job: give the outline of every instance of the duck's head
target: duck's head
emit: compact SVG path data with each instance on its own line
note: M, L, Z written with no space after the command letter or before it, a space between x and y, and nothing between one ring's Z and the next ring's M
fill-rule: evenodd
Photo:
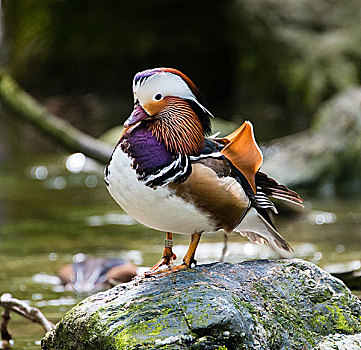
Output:
M193 82L188 77L178 70L171 68L155 68L143 71L136 74L133 81L134 109L130 116L126 121L124 126L129 127L141 121L146 120L150 122L163 122L167 121L169 125L177 126L180 122L185 123L189 122L192 124L197 118L202 129L202 135L207 135L211 132L210 118L212 115L205 106L205 100Z

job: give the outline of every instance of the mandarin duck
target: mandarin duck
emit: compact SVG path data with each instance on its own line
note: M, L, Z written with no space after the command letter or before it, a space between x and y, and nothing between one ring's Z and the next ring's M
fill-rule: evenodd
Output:
M263 156L255 140L252 124L246 120L236 131L225 137L209 136L211 132L211 112L207 109L204 97L192 81L180 71L170 68L156 68L143 71L136 74L133 81L134 109L124 124L124 129L105 170L105 182L110 193L117 203L131 216L141 223L154 229L166 232L165 246L162 259L149 270L148 275L155 275L163 271L170 272L177 271L196 263L194 255L202 233L224 230L226 235L235 230L253 242L261 244L266 243L278 251L292 252L292 248L280 235L271 219L269 211L278 212L269 197L273 197L302 206L302 200L297 193L280 184L260 171ZM181 265L173 266L173 261L176 257L172 251L173 233L187 234L191 235L191 242ZM166 269L160 269L164 265L168 265Z

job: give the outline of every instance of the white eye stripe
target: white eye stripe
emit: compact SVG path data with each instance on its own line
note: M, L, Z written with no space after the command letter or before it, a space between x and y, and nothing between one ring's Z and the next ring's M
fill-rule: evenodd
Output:
M185 81L179 76L175 74L167 72L162 71L154 74L150 76L143 77L138 79L136 83L133 82L133 89L136 95L139 102L143 106L151 101L158 100L154 98L157 94L161 94L162 98L167 97L165 96L179 97L183 99L194 101L203 111L213 117L213 116L197 99Z

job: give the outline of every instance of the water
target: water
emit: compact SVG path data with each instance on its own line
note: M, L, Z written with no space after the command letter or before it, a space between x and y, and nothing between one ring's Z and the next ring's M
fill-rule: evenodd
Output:
M16 298L29 301L31 305L38 307L55 324L64 313L84 297L64 290L58 283L56 275L60 267L84 256L119 257L128 259L140 266L151 266L159 259L162 251L163 235L156 231L141 226L120 210L108 194L96 164L79 155L68 157L33 155L0 159L0 293L9 292ZM361 243L361 200L356 199L309 199L303 215L295 217L282 217L277 219L277 225L284 236L295 249L296 255L323 266L360 259ZM13 314L9 328L15 340L14 349L40 349L39 342L44 333L41 327ZM274 257L273 252L266 247L256 246L237 234L230 237L229 249L226 260L232 262L239 262L245 259ZM221 232L203 236L196 257L201 264L219 259L223 245ZM176 234L174 250L180 260L187 247L189 237Z

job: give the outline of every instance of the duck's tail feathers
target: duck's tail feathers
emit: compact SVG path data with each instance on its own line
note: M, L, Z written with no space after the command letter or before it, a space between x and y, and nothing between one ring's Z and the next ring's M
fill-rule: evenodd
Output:
M246 237L253 242L259 244L269 244L281 257L288 258L292 257L293 250L290 246L277 231L274 227L273 227L258 213L256 209L251 208L245 217L242 221L234 230L235 231Z
M303 207L303 201L300 197L296 192L291 190L284 185L280 184L275 180L269 177L264 173L258 171L256 175L256 184L261 187L263 191L267 196L277 199L283 200Z

